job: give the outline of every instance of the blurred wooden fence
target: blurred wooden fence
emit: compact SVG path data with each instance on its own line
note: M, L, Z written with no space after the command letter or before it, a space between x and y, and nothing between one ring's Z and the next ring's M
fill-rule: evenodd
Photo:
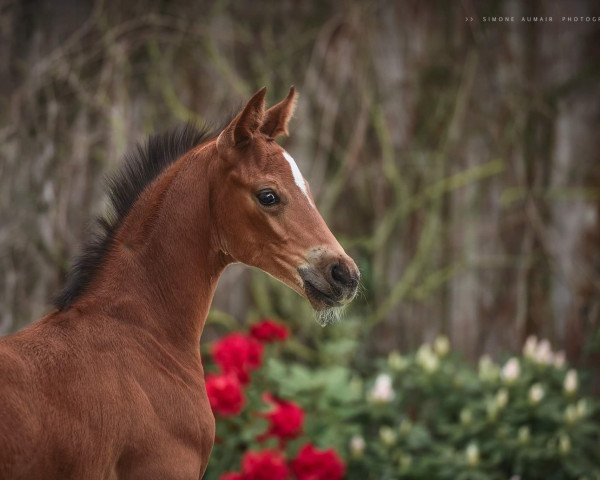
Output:
M262 85L269 85L271 102L280 98L292 83L301 91L299 110L286 146L299 162L328 221L362 267L365 292L349 314L374 328L370 346L379 351L411 348L442 331L468 356L517 348L531 332L546 337L578 359L588 337L598 336L600 309L599 34L598 23L562 24L560 16L592 14L593 1L403 2L382 1L260 2L208 1L202 2L48 0L0 3L0 332L14 331L46 311L84 234L87 218L103 209L102 176L117 165L122 154L151 132L184 120L217 120ZM235 266L224 277L214 306L242 320L248 310L292 316L282 299L289 295L264 277ZM553 23L502 23L465 22L465 16L510 15L517 17L534 14L554 16Z

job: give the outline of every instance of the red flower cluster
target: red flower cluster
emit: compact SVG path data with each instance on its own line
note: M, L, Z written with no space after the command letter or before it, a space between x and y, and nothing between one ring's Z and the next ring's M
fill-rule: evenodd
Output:
M269 428L262 438L273 437L277 438L282 442L297 437L302 431L304 419L304 411L294 402L277 399L267 393L263 398L274 407L264 415L269 422Z
M223 373L206 376L206 387L212 410L217 414L225 416L238 414L242 409L245 401L243 388L250 380L250 373L261 366L264 344L284 340L288 337L288 330L282 325L272 320L267 319L252 325L249 335L234 333L227 335L214 344L211 355ZM230 472L222 475L219 480L288 480L292 478L296 480L341 480L345 472L345 465L333 449L319 451L310 443L301 448L294 460L288 462L280 450L264 450L260 452L247 451L241 461L241 472ZM286 441L297 437L302 433L305 412L295 403L265 394L263 399L273 407L263 415L269 422L268 430L257 439L259 440L271 437L279 440L279 447L283 449Z
M237 415L241 410L245 400L241 385L236 376L231 374L222 374L220 375L207 375L205 380L207 392L212 410L214 412L224 416Z
M244 480L286 480L289 475L289 471L282 453L275 450L266 450L262 452L247 452L242 461L242 475Z
M274 320L266 319L254 324L250 328L250 335L259 341L268 343L287 339L289 333L287 328Z
M285 459L281 453L275 450L265 450L261 452L247 452L242 460L242 473L232 472L221 475L220 480L287 480L289 477L289 472Z
M341 480L345 472L345 466L334 450L330 449L321 451L316 449L312 444L306 444L299 452L296 458L290 462L291 471L295 479L300 480ZM242 460L242 473L232 472L223 474L219 480L287 480L290 476L290 471L282 454L275 450L265 450L261 452L247 452Z
M264 345L260 342L271 342L287 338L288 332L284 326L270 319L266 319L253 325L251 329L251 334L232 333L222 338L213 345L212 352L213 360L220 368L223 373L219 375L209 375L206 379L206 387L213 412L225 416L238 414L243 407L245 401L242 386L249 382L251 372L261 366Z
M343 478L345 471L345 465L333 449L329 449L321 451L317 450L313 445L307 443L299 452L296 458L291 463L292 470L298 480L339 480Z
M212 353L214 361L220 366L224 373L233 373L243 385L249 382L250 372L260 366L262 362L263 345L255 339L239 333L233 333L224 337L215 343L213 347Z

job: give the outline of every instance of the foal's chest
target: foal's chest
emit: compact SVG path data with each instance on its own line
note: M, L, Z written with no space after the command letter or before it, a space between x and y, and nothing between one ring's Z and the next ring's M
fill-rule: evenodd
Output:
M191 384L183 381L180 375L173 375L170 369L157 369L153 381L136 380L130 394L134 401L130 409L130 416L133 420L131 432L118 462L117 469L120 474L118 478L163 479L178 479L201 478L208 462L215 435L215 422L206 393L202 371L199 370Z

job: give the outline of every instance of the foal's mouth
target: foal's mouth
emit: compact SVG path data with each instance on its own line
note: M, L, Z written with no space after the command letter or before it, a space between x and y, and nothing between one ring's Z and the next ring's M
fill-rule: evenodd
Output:
M350 264L341 262L338 256L333 259L326 259L319 264L315 265L306 264L298 267L297 271L302 281L302 287L305 295L315 310L319 312L323 312L329 310L334 310L347 304L353 299L357 291L359 274L353 262Z
M324 276L321 272L313 268L300 268L298 271L302 280L302 284L305 296L310 302L312 307L317 311L322 311L343 306L351 299L345 290L336 286L331 284Z
M318 288L312 283L310 281L304 280L304 290L308 299L315 310L319 310L341 306L342 306L342 302L338 299L334 298L331 294L323 291Z

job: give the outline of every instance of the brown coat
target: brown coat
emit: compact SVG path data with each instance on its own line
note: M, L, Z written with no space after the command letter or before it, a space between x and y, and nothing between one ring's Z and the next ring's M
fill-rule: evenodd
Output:
M117 198L115 204L119 218L107 227L104 247L91 251L98 264L85 264L57 306L57 310L17 334L0 339L0 479L199 479L205 471L214 439L215 424L206 393L198 344L219 276L228 263L242 262L265 270L308 298L316 310L324 311L350 301L356 292L359 272L324 223L293 165L272 138L286 132L296 96L293 88L286 99L264 112L264 89L257 93L217 138L204 141L168 162L133 195L131 190L117 190L116 197L130 199L130 206ZM146 156L168 151L173 137ZM131 188L133 178L126 178L119 188Z

